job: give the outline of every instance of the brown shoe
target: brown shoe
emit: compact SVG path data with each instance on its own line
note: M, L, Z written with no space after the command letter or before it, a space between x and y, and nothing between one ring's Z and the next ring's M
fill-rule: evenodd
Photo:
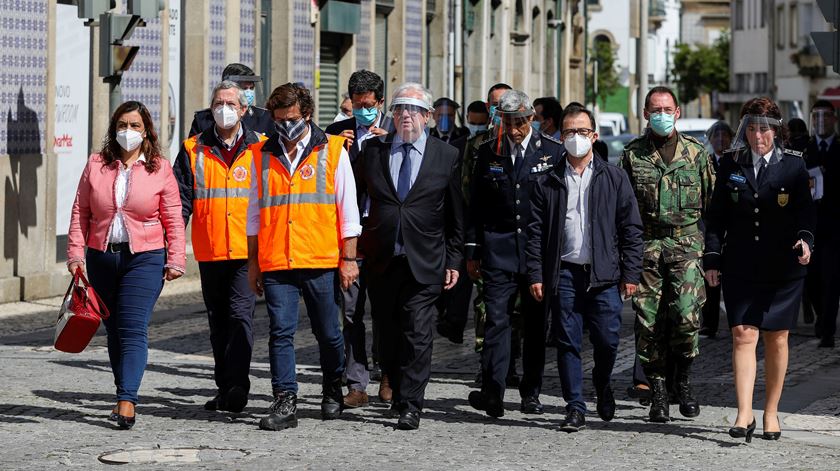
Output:
M364 391L359 390L351 389L348 394L344 396L343 401L345 408L357 408L367 406L369 402L369 398L368 394Z
M391 390L389 379L387 375L383 373L380 383L379 389L378 396L383 402L391 402L392 398L392 388Z

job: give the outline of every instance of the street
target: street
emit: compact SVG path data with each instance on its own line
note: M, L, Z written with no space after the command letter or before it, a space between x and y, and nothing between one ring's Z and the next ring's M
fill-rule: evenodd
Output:
M547 408L543 416L526 416L518 412L518 392L508 390L505 417L494 420L472 410L467 403L479 360L472 350L472 332L461 346L436 338L432 377L419 431L409 432L394 430L395 419L387 416L387 405L374 402L367 408L345 411L339 420L326 422L319 420L320 380L315 342L303 309L297 344L298 378L301 383L298 428L275 433L258 430L257 423L270 402L270 377L267 359L267 321L264 305L258 303L251 400L242 414L207 412L202 404L215 393L207 325L196 280L187 280L168 285L151 320L149 362L141 389L137 425L131 431L120 431L106 418L113 403L112 379L102 331L84 353L72 356L52 349L53 299L37 303L16 303L0 307L0 377L0 439L4 445L0 458L3 469L86 469L107 467L106 461L144 463L144 469L180 465L198 469L445 469L706 469L837 469L840 451L840 361L834 350L818 349L807 325L791 336L791 362L781 406L783 435L779 442L761 440L761 404L757 404L758 436L750 445L731 439L725 431L734 419L734 395L731 379L729 335L701 342L701 354L695 372L695 394L702 403L701 415L692 421L679 416L677 405L671 407L672 422L661 426L647 422L647 408L626 398L633 358L631 310L625 306L622 340L613 380L618 404L617 416L610 424L600 421L590 400L586 429L575 435L558 431L564 412L553 351L549 351L542 399ZM592 366L590 353L584 357L585 372ZM763 398L763 386L758 382L755 397ZM367 390L373 399L377 386L374 382ZM585 393L592 400L591 383L587 381ZM764 371L759 361L758 378Z

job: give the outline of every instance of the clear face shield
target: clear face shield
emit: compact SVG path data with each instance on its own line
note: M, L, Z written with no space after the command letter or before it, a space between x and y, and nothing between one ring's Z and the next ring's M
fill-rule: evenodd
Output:
M391 139L394 135L399 136L402 141L408 143L414 143L426 130L426 126L431 116L431 107L422 100L410 97L399 97L394 99L389 109L389 113L384 118L380 127L388 131L388 135L382 136L383 141Z
M810 127L811 135L825 138L835 133L835 131L837 120L836 114L832 110L824 108L819 108L813 110L810 114Z
M757 155L763 156L776 149L780 149L784 148L781 136L782 121L773 117L758 115L745 115L741 119L735 138L732 143L731 148L735 150L748 148Z
M456 122L456 112L457 108L448 103L444 103L434 108L433 116L435 121L436 128L440 134L447 135L455 128Z
M720 156L732 146L733 135L731 130L728 126L714 125L706 132L707 143L709 152L714 154Z
M492 130L493 136L496 140L494 151L500 155L509 155L508 149L511 142L518 144L522 143L532 129L531 125L534 115L534 110L521 109L516 111L508 111L496 109L495 116L495 122L497 123Z

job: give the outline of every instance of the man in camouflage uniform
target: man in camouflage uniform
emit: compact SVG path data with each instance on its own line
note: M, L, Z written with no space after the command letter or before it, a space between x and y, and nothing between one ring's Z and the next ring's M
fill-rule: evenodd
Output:
M666 422L670 420L668 398L665 381L669 355L676 367L675 383L682 416L693 417L699 416L699 404L691 395L690 370L693 359L698 355L698 333L700 325L700 313L705 300L704 282L701 264L703 249L703 234L698 226L711 197L714 181L714 169L704 146L694 138L677 132L674 124L681 114L676 97L667 87L654 87L646 96L644 115L649 123L649 130L626 145L620 164L627 172L637 198L644 226L645 249L642 280L633 301L636 317L637 354L652 389L650 416L651 422Z

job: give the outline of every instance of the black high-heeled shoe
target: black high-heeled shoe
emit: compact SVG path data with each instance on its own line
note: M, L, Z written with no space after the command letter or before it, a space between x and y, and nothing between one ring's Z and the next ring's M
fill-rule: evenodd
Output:
M751 423L747 428L741 427L731 427L729 430L729 435L734 438L745 438L746 443L751 443L752 437L756 428L756 422L755 417Z
M121 429L128 430L132 428L135 424L136 420L136 416L129 417L117 414L117 424Z
M762 435L764 440L777 440L780 438L781 434L781 430L780 430L776 432L770 432L764 431ZM781 429L780 422L780 420L777 415L777 422L779 426L779 429ZM766 427L766 423L764 427L765 429Z

